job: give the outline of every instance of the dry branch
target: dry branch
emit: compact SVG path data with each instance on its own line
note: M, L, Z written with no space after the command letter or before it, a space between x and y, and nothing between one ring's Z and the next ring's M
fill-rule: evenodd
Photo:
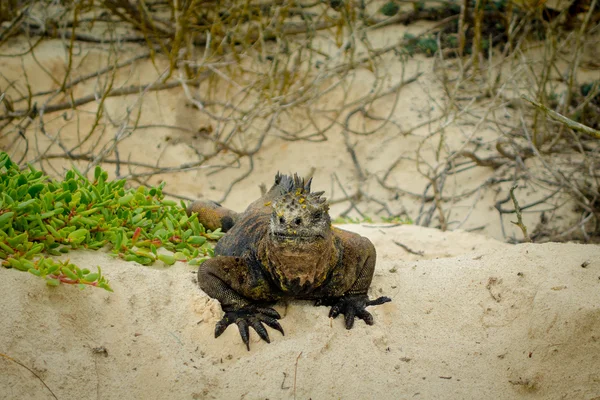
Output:
M509 191L511 200L512 200L517 218L516 222L512 221L510 222L516 225L520 228L523 234L524 238L526 242L531 242L531 239L528 233L527 228L524 224L522 220L522 216L520 207L515 195L514 196L514 191L517 187L517 185L513 185Z
M569 128L574 130L585 134L600 140L600 131L594 129L582 124L575 121L562 115L555 111L550 109L544 105L535 101L524 95L521 96L521 97L532 104L537 108L545 113L549 117L554 120L563 124Z

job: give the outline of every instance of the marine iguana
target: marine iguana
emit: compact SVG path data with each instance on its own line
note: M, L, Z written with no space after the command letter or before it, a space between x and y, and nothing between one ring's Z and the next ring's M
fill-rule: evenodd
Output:
M189 215L197 212L201 223L210 230L220 228L227 233L219 240L214 250L215 256L201 264L198 271L199 286L205 293L219 301L225 314L215 327L215 337L220 336L230 324L237 324L242 339L249 351L249 325L253 328L264 341L271 342L264 324L285 334L277 319L281 318L278 312L268 306L281 299L301 299L316 300L316 305L332 306L328 316L334 318L344 313L346 329L352 329L356 316L372 326L374 318L365 308L391 301L387 296L369 300L367 293L374 271L376 260L376 249L368 239L357 234L333 227L328 212L329 206L322 192L311 192L311 179L306 182L295 174L293 177L277 173L274 184L268 192L248 206L245 212L238 214L212 201L195 201L186 209Z

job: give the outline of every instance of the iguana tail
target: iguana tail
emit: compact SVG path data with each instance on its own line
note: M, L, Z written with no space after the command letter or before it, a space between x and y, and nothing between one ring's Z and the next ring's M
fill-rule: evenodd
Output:
M218 203L208 200L198 200L190 204L187 208L187 214L190 215L195 212L198 213L198 220L204 227L213 231L219 228L224 232L226 232L232 228L238 219L238 213L235 212L222 206Z

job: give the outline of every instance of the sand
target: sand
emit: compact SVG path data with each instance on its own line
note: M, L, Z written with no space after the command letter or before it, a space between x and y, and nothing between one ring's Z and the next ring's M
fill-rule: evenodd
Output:
M115 293L89 288L82 290L71 286L47 287L42 280L14 270L0 269L0 291L4 292L0 336L0 352L19 361L38 375L59 399L319 399L480 398L593 399L600 395L600 246L572 244L531 244L509 245L484 236L461 231L447 232L413 226L343 225L348 229L369 237L378 249L378 259L370 296L389 295L394 301L371 309L376 323L371 327L358 320L353 330L346 331L341 319L329 320L327 308L297 301L277 305L286 336L270 329L271 345L261 341L252 331L250 352L246 350L235 327L229 327L221 337L214 339L214 324L222 314L218 302L207 297L196 285L194 268L181 263L168 267L149 268L112 258L107 253L76 251L68 256L80 265L101 265ZM29 370L0 356L0 399L51 399L53 395ZM402 243L423 256L408 253L393 242Z

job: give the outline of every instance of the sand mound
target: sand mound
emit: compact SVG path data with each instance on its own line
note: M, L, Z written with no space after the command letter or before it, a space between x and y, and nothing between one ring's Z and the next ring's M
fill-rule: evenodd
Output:
M390 398L593 398L600 395L600 246L568 244L519 245L512 246L466 232L446 232L411 226L349 226L344 227L370 237L378 250L378 262L371 295L388 294L394 301L372 309L376 322L372 328L359 321L351 332L344 330L341 319L329 321L326 309L303 301L278 305L286 335L270 330L272 344L265 344L252 334L251 352L247 352L235 328L230 327L218 340L213 337L214 324L221 315L220 306L196 288L194 269L181 263L169 268L148 268L113 259L105 253L75 252L69 257L80 265L101 265L116 293L71 287L47 288L42 280L13 270L0 269L0 290L5 294L0 325L0 352L21 362L35 372L60 399L99 399L310 398ZM0 356L0 399L50 399L54 396L29 370ZM401 243L419 255L409 253L394 242Z

